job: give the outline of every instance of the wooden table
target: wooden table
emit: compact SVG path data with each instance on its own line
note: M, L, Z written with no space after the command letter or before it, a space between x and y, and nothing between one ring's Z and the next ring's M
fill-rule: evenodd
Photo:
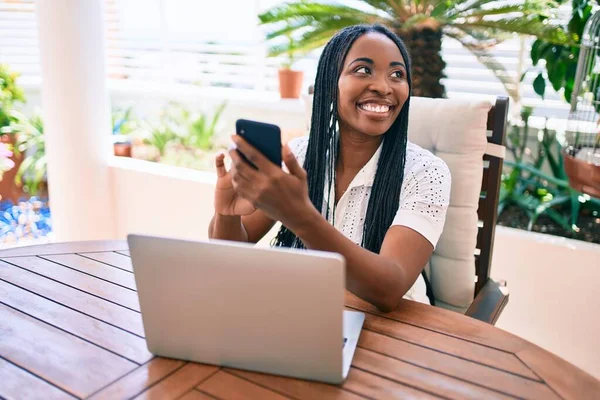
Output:
M371 306L350 295L346 299L347 308L366 311L366 321L348 380L341 387L225 368L154 357L147 351L130 258L125 242L84 242L37 246L0 251L0 397L57 399L78 397L99 399L134 398L234 399L245 398L268 399L295 398L323 399L332 398L451 398L462 399L500 398L579 399L600 398L600 382L574 366L530 343L494 327L456 313L408 301L402 302L398 310L388 314L380 314Z

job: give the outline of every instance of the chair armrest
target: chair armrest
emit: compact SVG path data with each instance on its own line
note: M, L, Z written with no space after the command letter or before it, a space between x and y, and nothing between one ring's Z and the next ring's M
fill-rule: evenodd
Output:
M484 322L494 325L504 308L508 302L509 294L504 282L502 285L490 279L486 283L479 292L471 305L466 312L466 315Z

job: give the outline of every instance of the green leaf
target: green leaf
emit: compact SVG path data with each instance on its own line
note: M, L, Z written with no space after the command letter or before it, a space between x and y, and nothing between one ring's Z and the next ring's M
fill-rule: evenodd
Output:
M516 33L535 36L548 42L556 44L567 44L575 42L573 38L559 26L555 26L545 23L536 16L527 16L525 17L510 17L491 20L480 20L461 22L457 22L451 23L452 26L469 28L490 29L496 29L500 31Z
M532 166L524 163L516 163L514 167L524 170L561 188L570 188L568 181L563 179L559 179L551 176Z
M578 220L581 207L581 202L579 202L579 195L576 191L572 191L570 195L571 205L571 225L576 227Z
M542 97L543 100L544 98L545 91L546 85L546 81L541 72L535 79L533 83L533 86L535 93Z

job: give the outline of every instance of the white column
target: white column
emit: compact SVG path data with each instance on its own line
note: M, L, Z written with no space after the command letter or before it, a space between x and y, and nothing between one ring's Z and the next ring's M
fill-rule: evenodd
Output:
M42 82L42 104L48 166L49 193L54 232L58 241L109 239L114 237L116 225L108 159L111 153L110 133L111 127L108 94L106 85L103 10L103 0L40 0L36 1Z

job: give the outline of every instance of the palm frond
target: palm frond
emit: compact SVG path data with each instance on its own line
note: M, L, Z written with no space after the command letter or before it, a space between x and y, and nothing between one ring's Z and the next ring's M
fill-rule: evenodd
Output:
M383 18L375 13L371 13L348 6L336 5L299 1L301 2L287 3L272 8L258 16L261 25L283 22L288 23L297 19L306 17L310 18L315 22L322 22L337 18L350 18L360 20L366 23L373 23L369 21L378 21Z
M303 33L301 35L298 39L294 40L293 44L287 43L279 45L270 46L269 53L270 56L277 56L288 52L301 53L305 53L318 48L326 44L331 37L342 28L360 23L359 20L348 18L332 19L328 21L314 25Z
M456 14L456 17L479 17L494 16L514 13L518 13L522 15L534 15L543 16L549 18L555 16L554 8L556 5L554 1L550 0L527 0L518 4L492 5L494 6L488 8L468 9Z
M405 14L405 11L400 3L403 1L385 0L361 0L370 6L374 9L385 13L391 18L396 18L403 17L403 14Z
M268 40L276 39L277 38L287 36L295 32L301 31L304 28L311 27L315 22L313 18L309 17L299 17L294 20L289 22L283 26L279 29L273 30L267 33L265 37Z
M479 9L487 4L496 2L498 0L465 0L463 1L457 1L453 2L453 7L448 10L447 16L452 18L460 14L467 12L471 10L475 10Z
M480 63L490 70L503 85L509 96L517 103L520 101L520 93L518 89L518 78L513 77L499 61L490 53L486 49L479 46L475 43L469 40L469 34L465 32L461 32L457 30L445 30L445 34L449 37L453 38L458 41L475 56Z
M535 36L540 39L556 44L567 44L572 43L573 39L560 27L552 25L546 22L541 20L536 16L528 17L503 18L496 20L480 20L472 21L466 20L462 22L459 20L452 21L451 25L460 29L495 29L499 31L510 32Z

